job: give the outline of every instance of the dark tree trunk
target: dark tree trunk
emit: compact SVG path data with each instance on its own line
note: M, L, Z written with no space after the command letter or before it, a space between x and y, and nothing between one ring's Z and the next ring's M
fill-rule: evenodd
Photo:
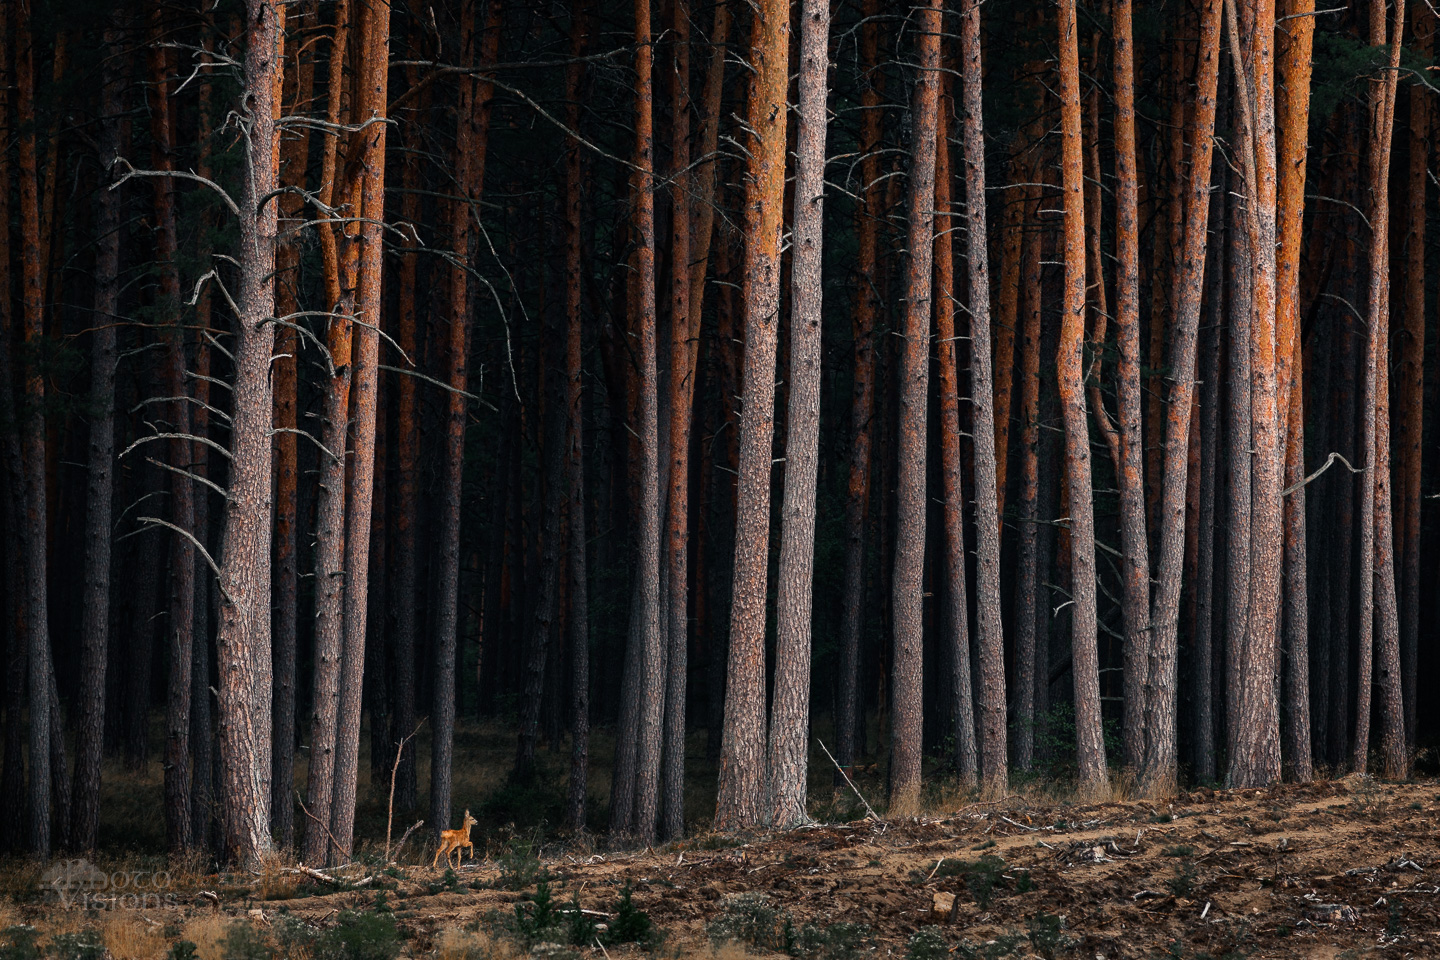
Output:
M105 685L110 623L111 535L114 486L116 369L118 360L117 332L120 292L121 197L118 191L103 189L100 194L95 227L99 240L96 251L94 316L91 349L91 401L94 418L90 426L88 455L83 614L74 799L70 847L77 852L94 851L98 835L105 708ZM118 56L107 57L101 92L100 161L108 179L122 150L121 83ZM116 52L120 39L119 30L107 25L105 47ZM9 383L0 383L0 389L9 390Z
M852 328L854 348L852 399L850 417L850 448L845 519L845 556L841 626L838 702L835 719L838 763L844 768L855 764L857 731L864 721L863 696L859 686L861 636L864 621L865 569L865 531L869 517L872 421L875 405L875 352L874 331L878 313L878 230L883 199L879 182L879 148L883 116L881 105L883 73L875 68L879 58L878 0L865 0L858 50L866 83L861 93L862 116L860 142L863 203L857 215L857 276ZM844 779L838 770L835 777L837 790Z
M32 0L23 0L14 6L17 114L20 130L18 151L22 273L21 278L22 340L33 361L24 372L20 426L25 514L20 540L23 563L23 608L26 637L29 734L29 815L28 850L44 860L52 849L50 737L62 734L51 729L49 697L52 671L47 590L47 524L45 379L38 365L44 330L44 280L40 231L39 180L35 130L35 95Z

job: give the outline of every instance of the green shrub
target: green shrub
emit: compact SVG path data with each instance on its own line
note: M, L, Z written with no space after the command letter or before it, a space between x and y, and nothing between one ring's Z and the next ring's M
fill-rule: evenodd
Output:
M39 937L38 931L34 927L27 925L15 925L0 931L0 960L39 960L42 954L37 942Z
M47 954L56 960L100 960L107 956L106 949L99 935L91 930L78 932L57 934L53 937Z
M1176 866L1174 874L1166 883L1171 894L1178 899L1189 897L1194 891L1196 884L1197 873L1194 866L1188 863L1184 863Z
M918 930L909 938L906 948L906 960L947 960L950 950L947 940L937 927L927 926Z
M663 938L663 932L654 926L647 913L633 905L631 885L627 884L622 891L621 899L617 905L615 918L606 932L604 939L607 944L635 943L647 948L658 944Z
M1039 955L1046 960L1053 960L1076 945L1077 941L1066 933L1065 921L1063 917L1047 914L1042 912L1030 920L1028 926L1028 937L1032 946Z
M869 928L862 924L840 922L822 928L807 923L794 936L789 953L801 960L858 960L874 950L869 938Z
M787 952L790 924L788 913L771 906L767 895L759 892L747 892L726 898L722 905L722 913L707 925L707 935L716 946L728 942L738 942L760 951Z
M530 839L515 838L508 842L504 851L496 859L501 872L495 883L496 888L514 891L521 891L549 879L549 875L538 858L539 840L538 836Z
M314 960L396 960L402 947L402 937L391 914L345 910L340 913L336 926L325 931L316 939L313 954Z
M986 854L974 863L969 865L963 874L965 886L982 910L988 909L995 888L1002 884L1005 861L998 856Z
M250 922L238 921L229 925L220 943L223 960L272 960L275 956L275 952L260 932Z
M311 953L319 932L301 920L290 915L281 915L272 926L281 957L289 957Z
M576 947L589 947L593 945L598 935L597 926L591 918L583 913L577 893L573 897L566 914L567 922L567 942Z
M537 942L555 939L554 932L562 919L554 908L548 882L541 879L534 895L515 904L514 911L514 935L527 946Z

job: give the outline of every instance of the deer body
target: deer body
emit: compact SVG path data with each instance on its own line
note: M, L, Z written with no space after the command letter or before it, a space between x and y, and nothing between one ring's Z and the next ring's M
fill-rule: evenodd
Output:
M468 850L473 860L473 843L470 838L470 828L478 823L467 808L464 814L461 828L450 830L442 830L440 843L432 863L432 869L438 864L439 857L443 855L447 858L447 866L450 862L450 854L454 852L457 858L456 867L463 858L463 851Z

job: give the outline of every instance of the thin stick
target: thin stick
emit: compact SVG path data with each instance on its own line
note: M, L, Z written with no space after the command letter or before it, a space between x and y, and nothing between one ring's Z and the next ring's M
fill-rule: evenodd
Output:
M870 806L853 782L844 768L840 766L823 742L817 738L817 742L855 794L859 798L867 813L868 818L880 823L881 819Z
M422 819L415 823L405 831L395 848L395 856L398 858L400 852L403 848L411 833L423 825L425 821Z
M416 735L425 722L423 718L412 733L403 738L398 744L391 775L387 813L387 824L385 861L388 865L391 861L390 850L390 843L393 821L393 803L398 769L402 756L405 744ZM409 831L405 834L408 838Z
M312 814L305 805L298 789L296 792L297 801L307 817L323 829L329 838L337 853L349 860L346 855L343 847L338 841L328 827Z

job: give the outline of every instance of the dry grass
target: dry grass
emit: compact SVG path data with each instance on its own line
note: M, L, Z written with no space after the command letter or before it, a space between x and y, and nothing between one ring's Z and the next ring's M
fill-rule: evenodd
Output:
M742 944L733 940L727 940L711 948L709 952L712 960L748 960L750 955L746 947ZM700 950L695 952L699 954Z
M162 934L161 929L123 912L115 912L102 928L103 941L109 954L116 960L158 960L166 956L170 943Z
M199 960L224 960L222 944L231 924L238 921L216 914L209 914L188 920L182 928L181 939L195 943Z
M514 942L506 940L496 940L483 933L468 931L454 925L443 929L435 939L435 960L514 960L523 953Z

